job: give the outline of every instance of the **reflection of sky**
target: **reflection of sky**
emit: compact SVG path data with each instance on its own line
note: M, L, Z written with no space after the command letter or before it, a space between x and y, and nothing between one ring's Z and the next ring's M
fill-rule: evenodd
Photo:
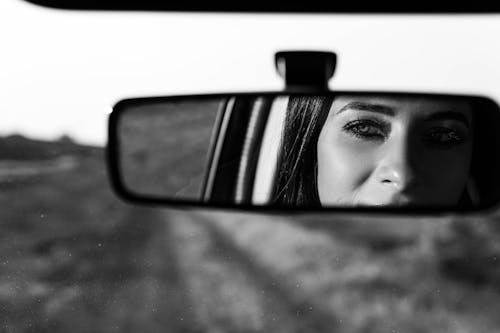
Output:
M339 67L331 86L347 89L383 89L481 93L500 99L500 46L497 41L500 30L500 16L393 16L373 17L369 16L287 15L242 15L88 12L57 11L36 7L18 0L1 0L0 5L0 108L2 116L0 134L19 132L37 137L56 137L66 132L84 142L104 144L106 132L106 116L114 102L124 97L193 93L281 89L281 82L274 69L273 53L282 49L315 49L336 51L339 56Z

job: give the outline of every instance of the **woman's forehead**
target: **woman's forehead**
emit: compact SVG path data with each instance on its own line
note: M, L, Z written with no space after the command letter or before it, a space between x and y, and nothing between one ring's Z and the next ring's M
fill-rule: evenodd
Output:
M421 115L423 116L438 112L458 112L464 114L467 118L471 118L472 110L471 105L466 100L454 98L417 96L351 96L348 95L336 97L332 105L331 113L334 114L349 110L371 111L383 113L389 115L397 115L401 113L409 113L415 115Z

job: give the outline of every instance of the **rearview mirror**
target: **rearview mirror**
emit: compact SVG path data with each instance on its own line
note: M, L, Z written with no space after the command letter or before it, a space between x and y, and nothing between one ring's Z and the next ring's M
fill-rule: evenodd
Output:
M321 94L277 93L189 96L129 99L119 102L110 116L108 152L113 183L120 194L127 199L140 202L191 204L224 207L249 207L310 210L327 208L438 210L476 210L494 207L500 200L500 110L496 103L485 97L429 94L354 92L334 92Z

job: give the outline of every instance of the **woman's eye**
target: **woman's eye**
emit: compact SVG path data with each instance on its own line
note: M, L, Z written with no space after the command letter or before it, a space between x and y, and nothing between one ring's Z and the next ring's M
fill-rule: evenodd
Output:
M461 143L465 141L465 136L455 130L448 128L439 127L435 127L428 130L424 135L424 141L427 143L440 146L447 146L456 145Z
M358 138L368 140L381 140L385 139L386 135L386 131L383 125L371 120L357 120L348 123L343 127L344 131Z

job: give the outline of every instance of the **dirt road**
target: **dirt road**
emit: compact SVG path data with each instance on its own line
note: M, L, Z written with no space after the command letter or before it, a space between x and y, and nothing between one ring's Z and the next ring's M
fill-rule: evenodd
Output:
M437 242L442 237L447 237L446 226L425 220L349 219L314 216L287 216L155 209L125 204L117 199L107 184L105 171L100 160L88 157L73 163L47 165L39 170L53 170L21 176L33 181L14 181L12 186L2 186L0 193L0 280L0 332L7 332L357 332L492 332L500 329L500 292L489 285L451 279L441 272Z

